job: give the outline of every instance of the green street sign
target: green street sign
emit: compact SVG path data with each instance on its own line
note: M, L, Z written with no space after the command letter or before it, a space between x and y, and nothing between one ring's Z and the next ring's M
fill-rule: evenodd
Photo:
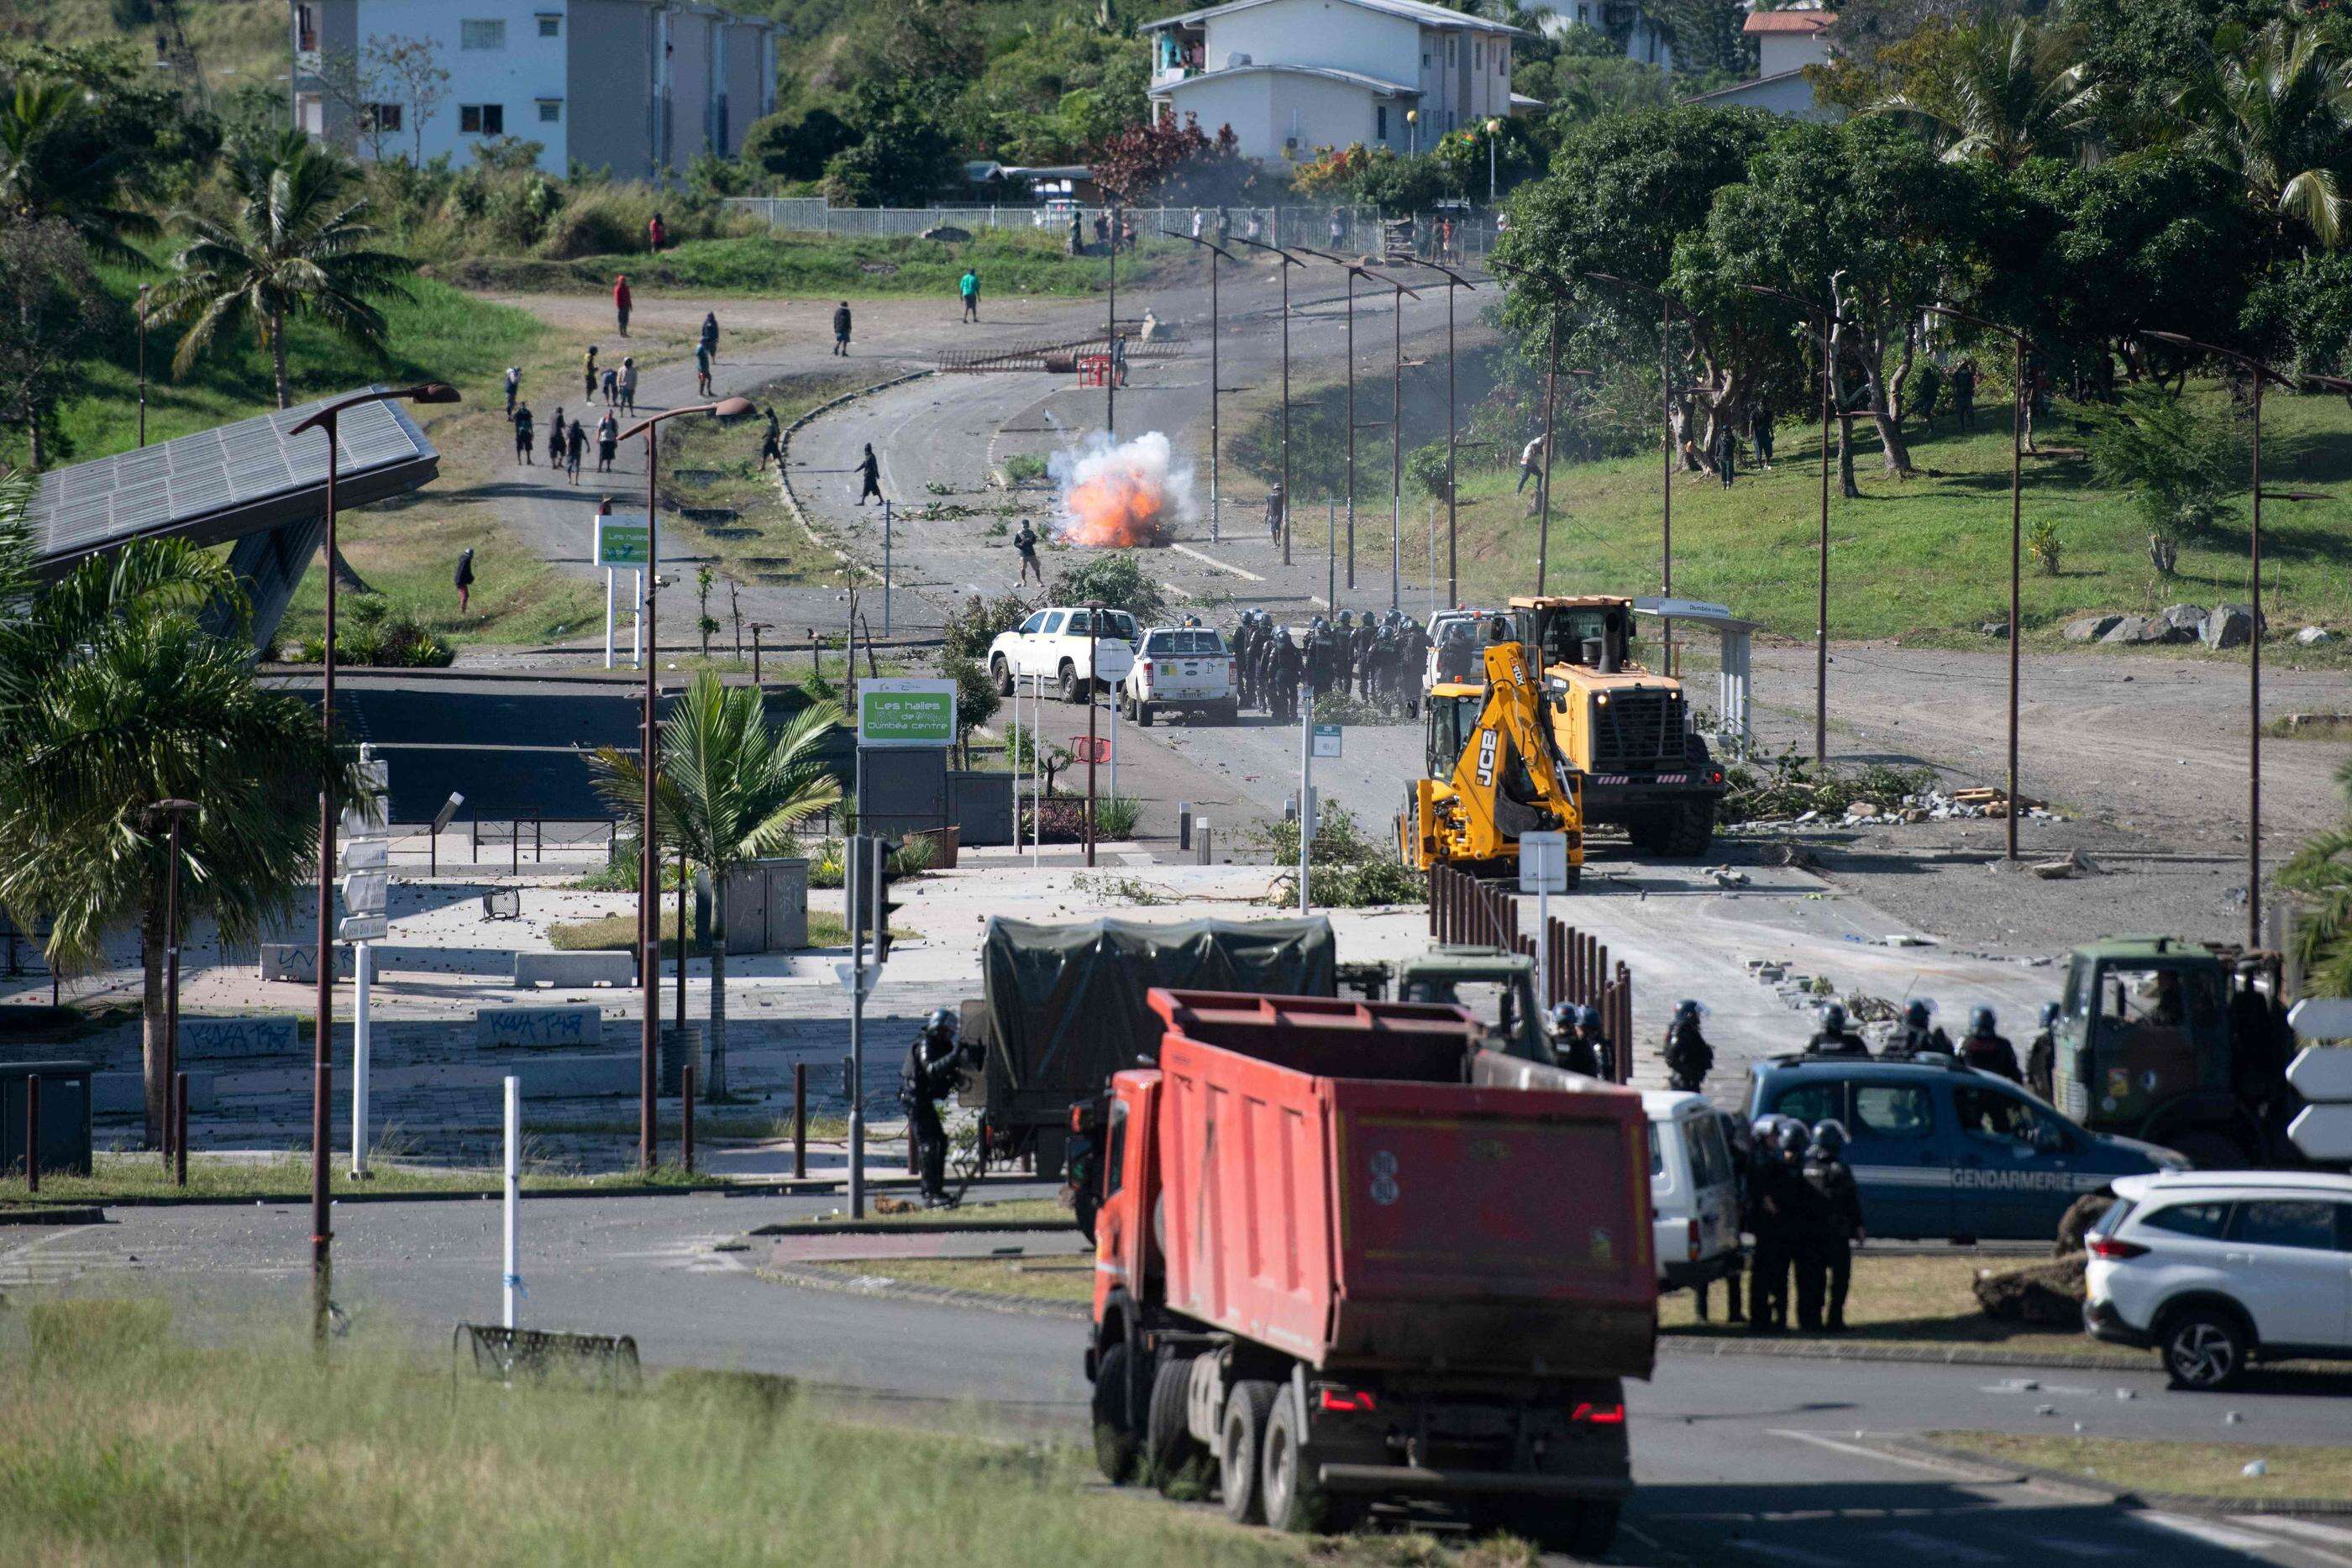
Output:
M601 515L595 522L595 565L607 568L643 569L651 564L651 524L640 518Z
M858 744L869 747L949 747L956 738L956 684L952 680L931 678L889 678L862 680L858 689Z

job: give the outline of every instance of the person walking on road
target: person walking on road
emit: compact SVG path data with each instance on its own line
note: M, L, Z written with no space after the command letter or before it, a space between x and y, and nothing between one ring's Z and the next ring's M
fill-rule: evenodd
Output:
M608 406L600 419L595 431L596 447L596 473L611 473L615 459L618 434L617 419L614 410Z
M862 487L856 505L862 507L869 498L878 501L883 499L878 479L880 465L871 443L865 444L862 457L856 470L861 476Z
M513 418L518 401L520 373L519 366L509 366L505 371L504 383L506 413L509 419Z
M1542 457L1545 443L1545 437L1538 434L1523 446L1519 479L1514 494L1522 493L1530 480L1540 480Z
M707 344L698 343L695 357L698 382L698 394L706 397L713 396L711 371L712 352Z
M570 423L566 437L566 458L565 466L569 481L576 486L587 443L586 431L575 416Z
M551 468L561 468L564 463L566 445L566 424L564 410L560 405L556 410L551 425L547 444L548 463Z
M701 345L715 361L718 355L719 340L719 328L714 311L707 312L699 329L699 339Z
M623 411L635 413L635 397L637 382L637 371L633 357L625 357L619 376L617 389Z
M600 351L599 346L592 344L587 349L583 359L583 401L593 400L596 394L598 381L597 357Z
M458 609L461 615L467 612L470 589L475 580L473 565L475 550L470 547L462 551L456 567L453 580L458 601Z
M962 321L970 323L978 323L980 281L975 268L968 267L960 279L959 287L962 308Z
M834 336L834 355L847 358L852 331L852 310L845 298L838 303L832 316L832 325Z
M516 454L518 461L525 465L533 465L534 438L534 423L532 414L527 403L517 404L512 413Z
M1042 588L1046 580L1037 555L1038 537L1030 520L1024 517L1013 541L1018 554L1021 583L1025 583L1033 572Z
M1283 486L1279 481L1276 481L1267 491L1265 506L1266 523L1271 539L1278 541L1282 536L1286 516L1286 497Z
M774 410L771 407L766 410L765 423L759 459L759 469L763 473L772 458L781 474L783 459L781 440L781 425Z
M633 306L633 295L625 274L616 276L613 292L613 298L616 315L618 334L625 338L628 335L628 324Z

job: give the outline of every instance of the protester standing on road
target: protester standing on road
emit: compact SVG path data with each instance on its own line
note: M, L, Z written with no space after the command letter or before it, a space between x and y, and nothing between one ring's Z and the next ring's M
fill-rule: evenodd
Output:
M852 330L852 312L848 302L845 299L838 303L832 316L832 325L835 340L833 353L839 357L847 357Z
M618 389L621 407L625 412L635 413L635 395L637 384L637 371L632 355L624 359L618 382Z
M714 311L707 312L699 329L700 343L715 361L719 352L719 328Z
M695 360L697 370L698 395L709 397L713 395L711 374L711 351L707 344L698 343L696 350Z
M515 444L518 461L526 465L533 465L534 437L534 423L532 414L527 403L519 404L512 412Z
M559 404L551 423L547 444L548 463L551 468L561 468L563 465L566 447L566 423L564 409Z
M1282 536L1286 511L1286 497L1282 484L1277 480L1270 486L1265 498L1265 518L1270 538L1278 542Z
M903 1068L899 1096L919 1170L922 1198L928 1207L950 1202L943 1177L948 1143L937 1103L954 1091L961 1072L961 1051L957 1039L958 1019L955 1011L943 1007L933 1010L910 1048Z
M1539 434L1524 445L1522 453L1520 474L1514 494L1523 493L1530 480L1540 480L1542 458L1546 438Z
M1802 1176L1820 1200L1814 1254L1809 1265L1820 1270L1827 1291L1819 1323L1804 1324L1834 1333L1846 1332L1845 1308L1849 1292L1853 1248L1864 1239L1865 1233L1856 1179L1842 1156L1849 1138L1844 1124L1834 1119L1825 1119L1812 1128L1811 1151L1802 1168Z
M586 431L575 416L570 423L566 438L566 470L569 480L576 485L582 462L585 454L587 440Z
M611 472L616 454L618 430L616 415L612 408L607 407L599 420L595 432L596 446L596 473Z
M613 294L619 336L628 336L628 324L633 306L633 296L626 275L616 275Z
M1963 1064L2020 1084L2023 1079L2011 1041L1998 1033L1994 1009L1981 1005L1972 1009L1969 1034L1959 1042L1958 1053Z
M610 410L617 405L617 370L608 365L603 371L601 376L600 392L606 409Z
M470 547L462 551L456 567L453 580L458 600L458 609L461 615L467 613L470 589L475 580L473 565L475 550Z
M1029 519L1024 518L1013 540L1019 560L1020 582L1025 583L1033 573L1041 587L1045 584L1045 579L1037 553L1038 537Z
M583 401L593 400L597 391L598 372L596 360L600 350L598 346L591 344L586 350L583 361Z
M510 421L514 414L518 401L520 382L520 366L509 366L505 371L504 383L506 413Z
M862 457L856 470L861 476L862 487L856 505L862 507L869 498L878 501L883 499L878 481L879 463L871 443L865 444Z
M977 323L980 283L975 267L968 267L958 282L962 307L962 321Z

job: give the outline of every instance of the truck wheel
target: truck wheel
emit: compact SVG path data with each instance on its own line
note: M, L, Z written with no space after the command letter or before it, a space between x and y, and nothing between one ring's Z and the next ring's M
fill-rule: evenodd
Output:
M1292 1391L1286 1389L1276 1400L1265 1427L1260 1465L1260 1493L1265 1521L1276 1530L1295 1533L1318 1533L1335 1529L1334 1509L1315 1473L1314 1463L1304 1456L1307 1427Z
M1001 696L1013 696L1015 684L1007 661L1000 655L992 661L992 676L996 690Z
M1696 858L1706 854L1711 842L1717 810L1716 801L1709 800L1689 803L1671 810L1665 816L1663 852L1670 858Z
M2209 1129L2185 1132L2165 1140L2166 1145L2189 1160L2195 1168L2202 1170L2242 1169L2258 1163L2252 1152L2245 1149L2226 1133Z
M1236 1383L1230 1391L1220 1427L1219 1469L1225 1511L1235 1523L1261 1522L1264 1513L1260 1485L1260 1451L1270 1412L1277 1396L1275 1384L1260 1380L1246 1380Z
M1133 717L1139 727L1150 727L1153 722L1154 711L1152 705L1147 702L1139 702L1134 706Z
M1661 857L1669 854L1673 833L1673 815L1670 810L1650 809L1629 813L1624 825L1630 844L1636 852L1644 856Z
M1082 701L1083 684L1076 674L1074 663L1066 659L1060 665L1059 677L1059 696L1066 704L1076 705Z
M1190 1433L1187 1416L1188 1396L1194 1358L1188 1355L1171 1355L1161 1361L1152 1385L1146 1426L1145 1454L1150 1478L1162 1495L1174 1498L1181 1492L1196 1495L1205 1449Z
M1097 1364L1092 1401L1094 1442L1098 1469L1106 1479L1117 1486L1133 1479L1141 1447L1135 1419L1134 1356L1131 1348L1123 1341L1108 1348Z

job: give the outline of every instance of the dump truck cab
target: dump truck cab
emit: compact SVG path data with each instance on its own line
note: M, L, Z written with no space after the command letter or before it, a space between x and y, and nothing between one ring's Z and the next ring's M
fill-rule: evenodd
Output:
M1638 852L1689 858L1706 852L1726 781L1703 739L1695 731L1683 684L1637 663L1633 601L1616 596L1513 597L1513 622L1540 671L1559 754L1579 779L1586 821L1622 826Z
M1554 1061L1536 991L1534 957L1481 945L1439 945L1422 954L1397 961L1395 968L1396 998L1400 1002L1457 1006L1465 1009L1486 1027L1488 1049L1524 1061L1550 1066Z
M2172 1149L2205 1168L2226 1168L2297 1161L2284 1132L2296 1103L2284 1074L2291 1052L2276 956L2165 936L2122 936L2078 947L2071 954L2060 1018L2053 1030L2053 1090L2057 1107L2093 1131L2114 1133Z

